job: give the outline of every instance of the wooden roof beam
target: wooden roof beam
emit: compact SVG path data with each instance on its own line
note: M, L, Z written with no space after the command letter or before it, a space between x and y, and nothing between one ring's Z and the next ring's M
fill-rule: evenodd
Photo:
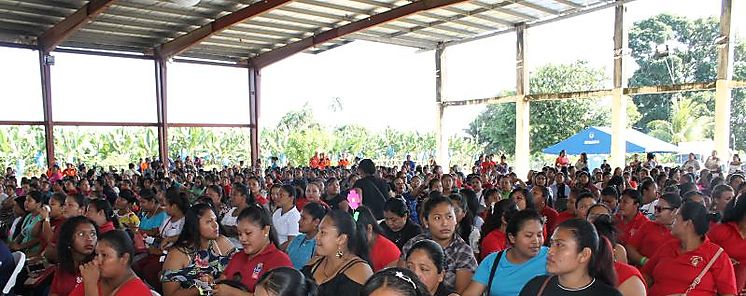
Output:
M43 33L38 37L37 42L41 51L46 53L50 52L85 25L112 5L117 0L92 0L86 4L71 15L65 18Z
M250 60L251 65L258 68L262 68L307 49L329 41L338 38L404 17L420 12L451 5L468 1L466 0L421 0L386 11L339 27L328 30L318 34L259 55Z
M250 5L232 13L219 18L199 28L156 47L156 51L160 57L168 59L181 53L193 46L215 34L236 24L270 11L291 1L289 0L264 0Z

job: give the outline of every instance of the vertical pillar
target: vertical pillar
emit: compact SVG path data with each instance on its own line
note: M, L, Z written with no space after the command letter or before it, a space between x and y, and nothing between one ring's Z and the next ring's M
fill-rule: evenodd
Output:
M435 68L436 90L436 128L435 132L436 142L436 160L438 164L442 166L444 172L448 172L449 162L449 141L448 136L443 131L443 118L445 110L443 103L445 72L444 66L445 54L445 45L439 44L436 49L435 54Z
M718 50L717 75L716 86L714 143L720 159L730 160L729 148L731 103L731 88L729 84L732 78L734 66L733 67L734 49L733 43L734 37L734 33L731 28L733 0L722 0L720 23L720 35L716 42Z
M256 161L260 159L259 134L259 128L258 121L259 123L260 85L260 69L253 66L249 68L248 83L249 83L250 115L250 143L251 163L252 165L256 164Z
M159 157L165 170L168 171L169 159L168 137L167 102L167 62L165 59L157 57L155 60L155 67L157 111L157 128L159 153Z
M517 97L516 102L516 118L515 159L514 170L519 178L525 178L530 168L529 158L530 156L530 105L527 96L529 93L529 77L528 68L526 65L526 23L516 24L516 93Z
M611 126L612 133L611 138L611 152L609 164L614 168L618 167L625 168L626 142L625 136L627 121L627 99L623 92L627 84L624 73L625 69L625 49L627 46L627 33L624 20L625 8L622 1L617 1L615 9L614 38L614 51L613 80Z
M43 104L43 118L45 134L45 140L47 165L50 167L55 163L54 148L54 133L53 131L54 127L53 120L51 82L51 66L52 57L46 52L39 50L39 61L41 77L42 94Z

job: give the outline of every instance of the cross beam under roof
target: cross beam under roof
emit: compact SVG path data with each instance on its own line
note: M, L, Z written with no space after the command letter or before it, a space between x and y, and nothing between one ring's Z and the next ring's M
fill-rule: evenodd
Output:
M43 33L38 37L37 42L41 51L46 53L50 52L64 41L70 36L96 17L103 12L117 0L92 0L86 4L71 15L65 18L48 30Z
M157 51L160 56L167 59L179 54L205 39L219 32L228 28L233 25L274 9L291 1L289 0L264 0L250 5L230 14L224 16L184 35L178 37L157 47Z
M258 68L262 68L314 46L366 29L416 13L437 8L451 5L467 1L468 0L422 0L398 7L376 15L338 27L287 45L269 52L261 54L253 58L249 61L251 65Z

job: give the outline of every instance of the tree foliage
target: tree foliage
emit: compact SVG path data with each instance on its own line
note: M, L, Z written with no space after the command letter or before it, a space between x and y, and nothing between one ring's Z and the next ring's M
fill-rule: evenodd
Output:
M719 20L715 17L694 19L666 14L661 14L635 23L629 32L629 45L633 58L639 67L634 73L629 82L630 86L643 86L675 84L712 81L716 80L717 58L717 50L714 40L719 37ZM635 126L646 131L656 127L660 127L660 123L648 124L657 120L667 120L673 116L675 103L682 98L689 98L695 103L704 105L708 111L702 114L692 114L696 116L708 116L714 108L713 93L708 94L694 93L644 95L634 96L634 101L643 116ZM742 136L746 131L746 111L743 90L734 91L731 112L731 129L736 138L736 149L746 149L746 139ZM746 79L746 46L742 40L737 40L735 47L734 79L742 80ZM655 51L657 45L669 45L668 57L655 57ZM662 135L657 130L656 135Z
M705 105L690 98L685 98L680 100L674 101L671 114L667 120L655 120L648 122L647 126L650 130L649 134L653 136L676 145L681 142L702 140L709 134L712 134L713 122L713 117L705 114L709 113Z
M530 143L532 152L537 152L544 148L560 141L591 125L606 125L609 119L609 107L600 105L597 100L581 99L571 100L539 101L530 103ZM538 69L530 78L530 92L534 94L593 90L602 88L606 79L603 69L596 69L590 66L584 61L578 61L572 64L562 65L549 64ZM489 105L470 125L467 132L478 141L486 146L486 150L490 152L502 152L513 154L515 147L515 103ZM639 118L639 114L633 104L629 103L628 110L631 124Z

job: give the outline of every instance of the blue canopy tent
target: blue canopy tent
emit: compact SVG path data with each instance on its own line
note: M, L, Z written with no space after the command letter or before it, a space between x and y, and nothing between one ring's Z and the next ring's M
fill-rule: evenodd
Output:
M590 127L556 144L541 150L545 153L550 154L559 154L561 150L565 150L568 155L577 155L584 152L587 154L610 154L611 148L611 128L605 127ZM676 146L641 132L631 129L625 130L624 138L626 142L626 153L633 153L651 152L655 153L676 153L680 150Z

